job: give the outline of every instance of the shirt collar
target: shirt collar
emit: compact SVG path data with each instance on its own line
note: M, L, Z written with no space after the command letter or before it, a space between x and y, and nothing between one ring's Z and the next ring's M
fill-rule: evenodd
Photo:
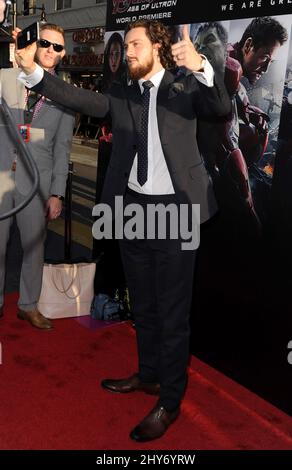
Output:
M159 87L164 75L165 71L164 67L163 69L158 72L148 79L153 83L154 87L158 88ZM138 82L141 92L142 94L144 90L144 89L142 85L146 80L144 79L139 79Z

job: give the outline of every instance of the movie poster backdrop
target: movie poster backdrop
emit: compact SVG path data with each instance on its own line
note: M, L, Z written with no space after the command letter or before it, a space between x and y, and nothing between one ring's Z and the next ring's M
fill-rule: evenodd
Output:
M290 297L292 256L292 135L292 0L281 1L269 0L227 2L211 0L198 1L182 0L159 1L151 0L108 0L105 46L112 64L111 70L106 64L104 82L111 83L110 73L114 79L125 78L126 66L122 45L123 31L129 22L142 18L162 21L171 28L175 41L180 39L181 24L188 24L191 39L201 53L207 56L217 73L223 74L232 102L232 116L225 122L201 123L198 136L203 159L212 179L219 205L219 214L202 229L202 241L198 258L192 315L192 352L225 372L292 414L292 404L285 397L285 391L271 392L270 379L291 384L292 367L287 360L289 342L292 338L291 320L292 310ZM255 19L271 17L281 26L285 37L281 44L265 41L270 49L266 57L261 57L253 68L244 70L242 50L239 44L245 30ZM175 70L178 75L187 71Z

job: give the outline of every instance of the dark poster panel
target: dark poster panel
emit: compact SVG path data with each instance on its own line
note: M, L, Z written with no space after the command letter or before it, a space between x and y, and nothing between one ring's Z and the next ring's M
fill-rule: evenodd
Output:
M195 290L192 318L194 353L291 414L291 366L288 362L288 342L292 340L290 294L292 250L290 246L292 233L291 214L292 197L291 188L292 175L291 158L291 90L289 58L291 54L291 15L280 15L270 18L261 16L256 22L254 17L201 24L192 24L190 29L193 41L210 59L215 69L222 71L222 55L225 48L224 72L225 82L233 103L232 119L222 124L201 123L200 132L201 151L207 167L212 177L220 210L217 217L202 229L202 239ZM262 40L259 47L254 47L249 38L256 32Z
M292 206L291 95L291 26L292 14L269 17L235 19L190 24L190 35L200 52L207 55L217 73L222 73L233 104L232 117L225 123L200 123L199 138L202 155L212 178L220 210L217 216L202 228L202 240L198 263L191 320L192 324L192 348L194 353L291 414L291 366L288 361L288 344L292 338L290 296L292 256L291 246L292 232L291 212Z
M128 22L141 15L157 15L158 19L171 26L175 40L180 39L181 24L189 24L190 37L200 52L208 57L217 73L222 73L233 104L232 116L226 122L201 122L198 130L201 153L213 182L219 206L219 212L212 220L202 226L201 244L198 256L191 321L192 325L192 352L292 415L291 386L292 367L288 361L288 344L292 338L291 286L292 256L291 242L292 238L292 39L291 31L292 15L292 0L280 1L221 2L212 0L197 1L181 0L160 2L132 0L118 1L110 0L108 4L106 41L117 31L121 37ZM123 60L119 78L124 76L126 66ZM178 75L186 71L177 70Z
M166 24L177 24L225 20L237 18L246 18L255 16L278 15L282 15L291 13L292 5L292 0L256 0L248 1L236 0L232 1L202 0L167 0L163 1L151 0L108 0L106 25L108 30L112 31L124 29L127 23L140 19L158 20Z

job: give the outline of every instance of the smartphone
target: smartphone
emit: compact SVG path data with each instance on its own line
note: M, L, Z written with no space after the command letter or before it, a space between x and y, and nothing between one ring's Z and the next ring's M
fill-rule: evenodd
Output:
M20 32L17 37L17 47L18 49L22 49L35 42L39 40L40 38L40 29L39 22L35 22Z

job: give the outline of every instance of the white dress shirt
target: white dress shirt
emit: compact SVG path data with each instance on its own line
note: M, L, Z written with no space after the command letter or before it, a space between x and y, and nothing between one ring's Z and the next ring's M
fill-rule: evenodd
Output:
M35 86L42 80L44 76L44 72L43 68L36 64L36 68L34 72L32 74L28 75L21 71L18 77L18 81L19 80L29 89Z
M149 118L148 121L148 179L142 187L137 180L137 153L134 159L128 182L128 187L137 192L150 195L163 195L175 193L172 182L165 159L162 148L158 129L157 114L157 97L158 89L165 73L164 68L148 79L155 85L150 90ZM43 70L38 64L35 71L31 74L27 75L22 71L18 78L27 88L31 88L39 83L45 74ZM214 77L214 72L212 67L208 60L203 56L206 60L204 67L204 72L193 72L195 76L200 82L209 87L213 87ZM142 95L144 90L142 84L145 80L142 79L138 81Z

